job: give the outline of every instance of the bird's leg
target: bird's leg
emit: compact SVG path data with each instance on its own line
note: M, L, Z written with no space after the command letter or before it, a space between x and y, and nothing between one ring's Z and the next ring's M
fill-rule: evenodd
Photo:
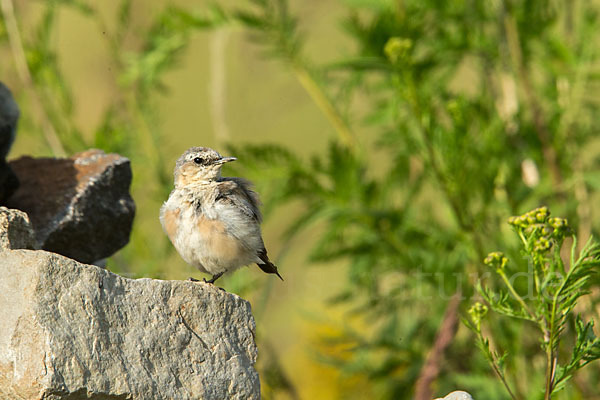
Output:
M213 275L213 277L209 280L204 279L204 282L207 283L214 284L215 281L224 274L224 272L220 272L220 273Z
M192 277L191 276L188 280L192 282L198 282L201 280L196 279Z

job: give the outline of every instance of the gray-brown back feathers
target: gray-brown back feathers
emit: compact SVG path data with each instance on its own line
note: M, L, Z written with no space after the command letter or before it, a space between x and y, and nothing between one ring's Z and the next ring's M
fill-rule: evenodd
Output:
M219 191L216 200L227 203L239 208L241 211L260 224L262 221L262 215L259 208L260 206L260 201L257 194L251 189L252 185L248 180L236 177L226 177L220 179L218 187Z

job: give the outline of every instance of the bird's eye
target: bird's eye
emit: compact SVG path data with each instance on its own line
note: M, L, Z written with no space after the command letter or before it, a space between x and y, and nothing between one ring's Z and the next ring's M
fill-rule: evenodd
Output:
M199 157L195 157L193 161L197 164L201 164L205 161L201 158Z

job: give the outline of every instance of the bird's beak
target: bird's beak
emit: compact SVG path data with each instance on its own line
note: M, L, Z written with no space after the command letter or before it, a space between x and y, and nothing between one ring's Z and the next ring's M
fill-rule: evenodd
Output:
M230 162L235 161L238 159L235 157L224 157L217 161L218 164L224 164Z

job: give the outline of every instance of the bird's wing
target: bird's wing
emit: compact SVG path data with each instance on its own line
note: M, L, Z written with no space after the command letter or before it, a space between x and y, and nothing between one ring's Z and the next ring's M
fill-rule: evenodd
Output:
M251 183L245 179L239 178L222 178L221 184L219 190L219 194L216 200L219 201L229 203L254 221L256 224L257 230L262 218L259 208L260 204L258 196L251 188ZM279 273L277 267L270 261L261 238L259 238L261 246L257 248L256 255L261 262L256 262L260 269L267 273L276 274L282 281L283 279Z
M227 203L232 205L259 224L262 222L262 216L259 208L260 204L260 201L257 194L251 188L251 183L245 179L232 177L230 178L222 178L221 184L219 186L219 193L215 201Z

